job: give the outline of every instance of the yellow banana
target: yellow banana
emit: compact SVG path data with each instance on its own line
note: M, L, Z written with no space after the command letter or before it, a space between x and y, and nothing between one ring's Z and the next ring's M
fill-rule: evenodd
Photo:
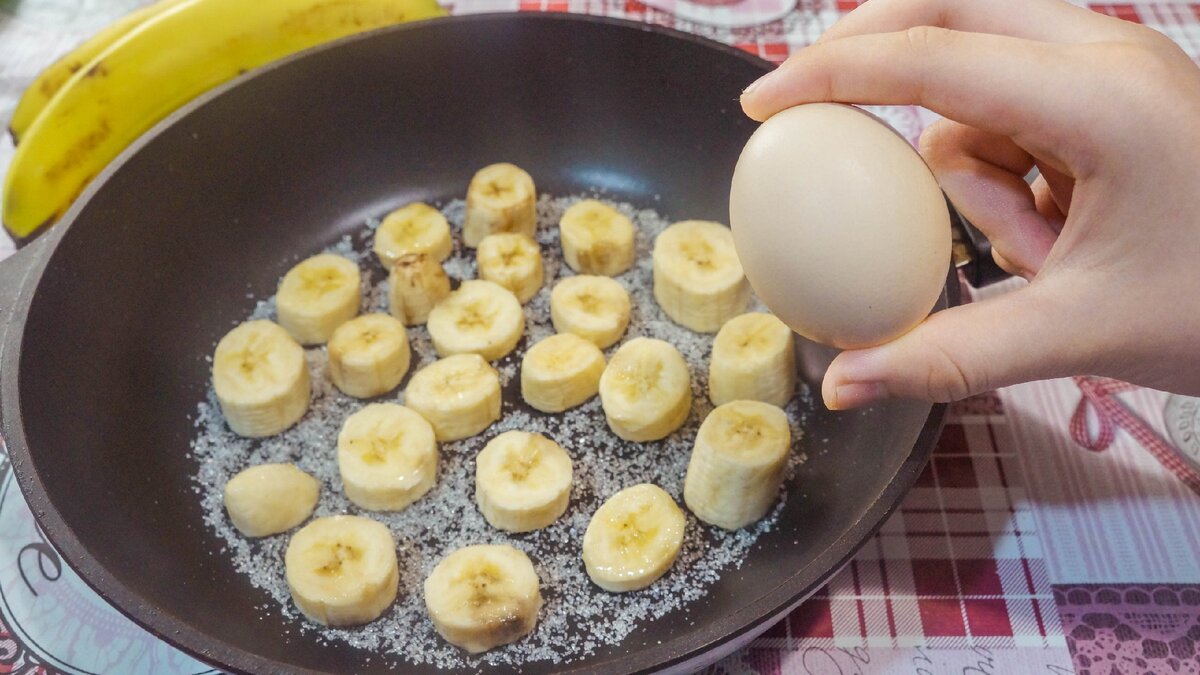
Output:
M162 0L136 10L118 19L42 71L20 98L11 118L9 128L14 144L18 143L55 94L80 70L109 46L139 25L168 9L187 0Z
M201 93L248 70L312 46L347 35L405 21L435 17L446 13L432 0L186 0L142 23L103 51L64 86L28 129L14 156L4 185L2 218L6 228L20 238L59 218L93 177L135 139L174 110Z

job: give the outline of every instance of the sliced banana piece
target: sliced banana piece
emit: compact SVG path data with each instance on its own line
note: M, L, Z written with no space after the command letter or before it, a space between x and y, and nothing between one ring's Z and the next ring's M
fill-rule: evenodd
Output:
M373 246L374 251L385 268L390 269L399 258L407 254L424 254L437 263L443 261L451 254L453 247L448 221L440 211L426 203L414 202L389 213L376 230Z
M458 549L439 562L424 583L425 602L430 618L438 632L449 642L473 654L516 641L533 631L542 603L539 580L532 563L524 552L507 545L474 545Z
M716 406L738 400L758 400L783 408L793 395L796 387L796 370L793 333L784 323L771 314L754 312L734 317L722 326L714 340L709 369L709 397Z
M359 268L354 262L342 256L331 254L320 254L302 261L286 273L277 291L276 304L279 323L301 344L312 345L325 343L336 328L358 314L361 297Z
M286 579L296 606L311 620L328 626L349 626L367 623L379 617L391 604L397 596L399 579L395 543L388 528L379 522L360 516L341 515L316 519L297 532L289 542L285 555L285 569Z
M734 531L756 521L765 515L777 498L792 441L787 415L777 406L757 401L734 401L716 407L705 419L697 433L685 480L684 499L689 509L703 522Z
M273 463L253 466L238 473L226 484L223 495L225 507L235 527L243 534L249 537L265 537L286 531L298 525L308 518L317 503L320 485L316 479L291 464Z
M468 247L475 247L489 234L507 232L525 234L533 239L536 229L536 191L533 179L528 173L513 164L499 162L480 169L473 177L468 187L463 230L463 243Z
M381 511L401 511L428 492L436 480L438 464L438 450L432 426L417 412L394 403L375 403L365 407L346 419L337 439L337 461L346 496L362 509Z
M631 220L611 206L597 200L588 199L578 202L567 209L562 216L559 223L561 241L564 259L571 268L580 274L615 276L629 269L633 263L635 251L635 229Z
M407 254L400 257L391 268L389 279L389 313L408 326L418 325L425 323L431 310L451 293L449 278L441 264L424 254Z
M649 441L662 439L677 429L686 421L692 401L690 376L686 362L674 346L662 340L640 337L623 344L613 356L600 378L599 393L607 421L613 432L623 439L631 441Z
M631 302L628 291L618 282L608 277L588 275L580 275L562 279L552 289L550 305L551 319L556 331L560 333L573 333L592 342L603 350L617 342L624 333L630 320Z
M626 488L613 495L595 512L584 534L582 552L586 570L592 581L609 592L624 592L645 588L666 573L674 562L682 546L686 521L684 514L672 497L658 486L647 483Z
M572 462L566 452L554 441L540 434L514 430L503 433L489 441L476 457L476 501L485 518L494 528L514 532L526 532L546 527L559 518L567 509L572 483Z
M537 243L525 234L506 233L490 234L479 242L477 252L477 265L480 278L493 282L511 291L523 305L533 298L542 286L544 279L544 269L541 253Z
M716 332L725 321L743 312L750 298L750 288L734 249L732 233L725 225L708 221L683 221L672 225L657 236L652 256L654 297L662 309L675 322L694 331L707 333Z
M440 356L468 353L479 354L489 361L499 360L515 348L525 330L525 317L520 302L510 291L495 283L483 280L468 280L432 309L428 317L427 327L434 346Z
M404 324L387 314L373 313L357 317L339 326L329 340L327 350L331 379L340 390L350 396L365 398L381 395L397 387L409 369L411 356L409 343Z
M224 417L234 432L244 437L262 437L276 434L290 427L302 417L307 410L311 393L311 382L303 348L280 326L268 320L256 320L240 324L221 339L215 350L212 372L213 386Z
M560 412L582 404L597 394L600 378L605 368L604 355L595 344L571 333L563 333L548 337L536 343L526 351L521 364L521 390L523 399L532 407L543 412Z
M498 373L478 354L459 354L438 360L416 372L410 380L405 393L405 404L420 414L432 425L438 441L450 441L470 437L484 430L500 417L501 405L501 391Z

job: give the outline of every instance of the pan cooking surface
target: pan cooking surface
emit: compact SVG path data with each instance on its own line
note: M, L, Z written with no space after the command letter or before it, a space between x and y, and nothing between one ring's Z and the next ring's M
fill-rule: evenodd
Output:
M707 396L707 369L713 336L694 333L671 322L653 300L650 255L654 236L672 222L651 211L622 206L638 227L635 267L615 279L631 291L635 311L622 343L638 335L666 340L678 348L690 365L694 393L690 420L661 443L625 443L608 430L598 397L565 413L542 414L522 403L518 366L527 347L555 333L548 314L551 285L573 272L562 263L557 224L562 213L575 197L540 200L538 237L545 261L546 284L526 306L526 335L514 352L496 363L504 390L503 418L477 436L440 444L439 480L431 492L398 514L362 512L343 495L332 446L343 420L366 403L339 393L329 382L322 348L308 349L316 396L307 415L297 426L264 442L239 438L228 430L212 397L200 409L201 428L193 445L206 521L255 586L266 589L277 603L267 614L296 617L284 579L283 556L290 535L249 541L232 527L222 505L221 492L226 481L245 466L269 462L294 462L324 483L316 516L357 513L388 523L399 544L402 592L396 606L366 628L324 629L299 619L292 623L302 635L321 635L413 663L478 669L481 663L516 665L544 661L555 664L589 654L601 646L617 646L633 630L673 611L682 615L724 573L734 571L761 533L777 526L782 503L763 521L733 534L705 525L689 515L684 547L671 571L645 591L619 595L602 591L589 581L580 559L582 535L598 505L620 489L647 481L666 489L682 507L682 485L697 427L712 408ZM426 617L421 586L435 564L460 547L482 543L507 543L526 551L538 569L545 604L533 635L473 659L439 637ZM474 504L474 458L487 441L510 429L541 432L560 443L574 459L573 495L567 513L547 529L515 536L490 527ZM387 311L382 284L387 275L369 250L371 230L366 227L331 251L357 260L368 278L365 311ZM414 354L409 374L438 358L424 325L408 330ZM445 265L456 277L475 278L474 251L458 246ZM802 438L801 422L813 404L807 394L788 405L794 439ZM444 208L457 240L465 207L459 198ZM269 302L262 302L249 318L275 318ZM789 473L794 474L802 455L795 453ZM380 399L397 400L395 392ZM619 345L606 349L609 358Z
M668 218L727 219L728 178L753 125L735 105L741 89L768 65L741 53L667 31L581 17L508 15L452 19L390 29L291 59L201 102L150 137L97 187L73 219L31 292L29 314L10 329L2 404L6 434L21 485L48 535L87 582L131 617L183 648L230 670L265 672L384 672L389 664L371 652L302 635L292 622L262 608L279 605L237 571L209 525L195 490L196 461L189 453L196 407L206 396L209 354L216 341L255 307L292 263L361 228L365 219L407 202L459 196L477 167L508 160L530 171L542 193L568 195L599 189L611 199L653 208ZM794 452L806 454L774 527L760 536L738 569L727 570L688 608L645 622L621 642L568 665L534 662L522 672L631 672L682 663L761 625L819 587L879 525L915 478L937 436L943 408L906 402L852 413L811 412Z

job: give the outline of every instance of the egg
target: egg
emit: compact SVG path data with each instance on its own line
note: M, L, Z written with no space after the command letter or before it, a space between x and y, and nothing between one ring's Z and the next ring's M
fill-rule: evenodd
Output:
M853 106L820 103L797 106L773 115L754 132L739 157L731 184L730 221L736 250L750 284L768 308L797 333L809 339L844 349L864 348L884 343L909 331L929 314L944 287L951 255L950 216L942 192L924 161L905 139L877 118Z

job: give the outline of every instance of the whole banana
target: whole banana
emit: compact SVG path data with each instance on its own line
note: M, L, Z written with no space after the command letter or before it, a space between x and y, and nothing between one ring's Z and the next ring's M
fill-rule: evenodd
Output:
M61 217L89 181L136 138L193 97L250 69L282 57L343 36L401 22L444 15L434 0L229 0L187 0L141 23L109 46L75 74L48 103L24 135L12 161L3 190L3 223L16 237L24 237Z

